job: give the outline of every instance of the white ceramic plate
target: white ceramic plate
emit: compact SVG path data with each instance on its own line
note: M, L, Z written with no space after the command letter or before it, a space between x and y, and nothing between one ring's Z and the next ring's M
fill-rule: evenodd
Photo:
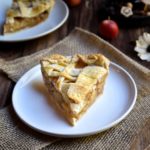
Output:
M50 14L48 18L43 22L31 28L25 29L22 30L17 32L5 35L0 35L0 41L7 42L13 42L24 41L34 39L45 35L52 32L57 29L64 24L64 23L67 19L69 14L69 10L66 4L61 0L56 0L56 1L55 5ZM0 0L0 24L1 30L3 25L3 24L5 20L5 14L7 9L11 6L12 0Z
M12 101L14 109L17 114L24 123L40 132L45 133L51 135L63 137L78 137L85 136L97 133L105 130L115 125L124 119L129 113L133 109L134 103L135 105L137 95L137 91L135 83L133 79L129 74L129 73L119 66L111 62L110 69L110 73L107 79L103 95L98 97L96 102L92 105L85 115L78 121L77 125L73 127L68 124L53 108L48 101L48 93L44 85L40 69L40 65L36 66L23 75L21 79L17 83L14 89L13 94Z

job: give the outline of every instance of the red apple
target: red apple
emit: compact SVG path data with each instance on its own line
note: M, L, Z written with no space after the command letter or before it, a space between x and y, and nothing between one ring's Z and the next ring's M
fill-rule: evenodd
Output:
M71 6L76 6L80 4L81 2L81 0L66 0L67 4Z
M107 39L113 39L117 37L119 32L119 28L116 22L112 20L105 20L101 22L99 26L99 31L101 36Z

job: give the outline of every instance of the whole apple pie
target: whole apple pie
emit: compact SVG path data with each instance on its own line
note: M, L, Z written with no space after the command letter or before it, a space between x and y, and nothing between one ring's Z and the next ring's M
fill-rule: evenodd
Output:
M56 54L43 58L41 61L41 69L45 83L46 86L49 92L51 103L54 104L55 108L66 118L71 125L75 125L76 123L81 117L88 109L93 103L98 95L102 94L104 87L105 82L109 72L109 66L110 62L106 57L101 54L93 54L85 55L77 54L71 57L68 57L57 54Z

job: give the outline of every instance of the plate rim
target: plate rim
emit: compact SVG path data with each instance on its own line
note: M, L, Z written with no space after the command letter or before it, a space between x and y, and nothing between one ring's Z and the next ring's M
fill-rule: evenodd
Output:
M59 4L60 2L65 9L66 10L66 14L59 24L56 25L56 26L49 30L46 30L46 31L36 35L28 37L29 38L23 38L15 40L11 39L0 39L0 42L4 42L5 43L9 42L10 43L21 42L33 40L41 37L51 33L58 29L59 28L65 23L69 16L69 9L67 5L64 1L60 0L56 0L59 1Z
M14 94L17 87L17 83L18 85L24 77L24 76L30 72L32 72L32 70L38 68L36 67L40 67L40 64L38 64L33 67L23 74L23 76L19 79L14 88L12 95L12 105L15 112L22 122L23 122L28 126L38 132L43 134L56 137L69 138L84 137L100 133L109 129L115 126L127 117L134 107L136 102L137 96L137 87L135 82L133 78L129 73L128 71L127 71L121 66L113 62L112 62L109 64L118 68L124 72L129 78L131 83L134 88L133 91L134 89L134 96L132 102L129 106L128 108L123 115L114 121L100 129L98 129L92 132L91 131L84 133L80 134L82 133L77 134L73 133L75 134L64 134L60 133L48 132L38 128L35 127L37 126L33 126L24 120L19 114L15 108L14 95L16 94Z

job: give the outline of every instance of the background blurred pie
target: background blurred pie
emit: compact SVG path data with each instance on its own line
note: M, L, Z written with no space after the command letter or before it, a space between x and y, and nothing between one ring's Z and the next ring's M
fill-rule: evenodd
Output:
M8 9L6 15L6 20L4 25L4 29L3 30L4 34L7 33L13 32L26 28L34 26L44 21L48 16L50 12L54 5L55 1L53 0L14 0L12 4L11 8Z

